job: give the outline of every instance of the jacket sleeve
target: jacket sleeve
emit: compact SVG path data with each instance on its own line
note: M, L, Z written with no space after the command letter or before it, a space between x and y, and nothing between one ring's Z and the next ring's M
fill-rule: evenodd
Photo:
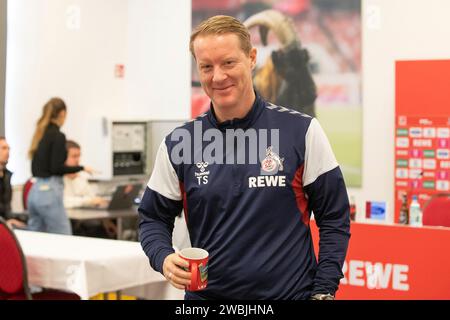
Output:
M62 175L66 174L75 173L83 170L85 168L82 166L66 166L65 163L67 155L66 146L66 139L64 134L59 132L55 137L51 148L50 163L50 170L53 175Z
M304 189L308 197L309 208L314 214L319 230L319 242L318 267L316 271L312 294L321 293L328 293L335 294L341 278L343 278L342 269L348 246L350 234L349 202L344 180L342 174L326 136L316 119L313 119L306 135L305 166L303 181L304 181Z
M167 148L164 140L160 146L157 154L154 168L150 179L138 210L140 219L139 228L139 237L142 247L148 258L153 269L162 273L162 268L164 260L168 255L174 252L172 244L172 233L176 216L180 214L182 209L182 198L179 180L177 175L169 159Z

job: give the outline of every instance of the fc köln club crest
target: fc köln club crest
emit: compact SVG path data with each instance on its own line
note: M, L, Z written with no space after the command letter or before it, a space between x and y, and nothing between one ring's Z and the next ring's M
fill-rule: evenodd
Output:
M266 155L265 159L261 162L261 168L264 172L271 173L275 173L279 171L283 171L283 164L284 158L280 158L279 155L272 150L272 146L269 146L266 150Z

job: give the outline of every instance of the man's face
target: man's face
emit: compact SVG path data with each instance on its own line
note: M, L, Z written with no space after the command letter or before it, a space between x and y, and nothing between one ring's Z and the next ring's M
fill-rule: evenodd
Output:
M214 107L226 109L236 108L240 107L239 102L246 101L248 96L253 94L252 73L252 69L256 62L256 49L252 49L248 56L241 48L238 36L234 34L224 34L222 35L213 35L201 36L195 39L193 47L200 77L200 81L205 92L213 102Z
M65 164L68 166L79 166L81 153L80 149L76 148L69 148L68 151L68 155Z
M4 139L0 139L0 164L5 165L8 163L9 158L9 154L10 148L6 140Z

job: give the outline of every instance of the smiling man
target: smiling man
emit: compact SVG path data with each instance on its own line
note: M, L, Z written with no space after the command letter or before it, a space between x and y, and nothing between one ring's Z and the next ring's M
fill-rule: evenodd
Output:
M242 118L248 113L252 106L255 99L255 94L252 83L252 70L256 63L256 49L251 47L245 47L238 35L233 33L213 34L210 35L206 33L204 36L198 36L194 42L191 42L191 49L197 62L200 77L200 81L205 92L210 98L215 108L217 120L220 122L230 119L237 118ZM243 50L235 50L240 47Z
M190 284L192 274L183 270L189 265L172 249L172 234L175 217L184 210L192 246L203 248L209 252L208 284L202 291L186 291L185 299L333 299L341 278L350 233L349 204L344 180L327 138L317 120L309 116L263 100L253 89L252 72L255 66L257 53L251 44L249 31L237 19L227 16L214 16L201 23L191 35L190 49L196 61L202 87L211 100L210 111L176 129L162 141L156 157L155 165L140 206L140 241L152 267L163 274L174 287L183 289ZM226 141L223 159L206 158L209 140ZM312 211L320 231L319 261L316 261L309 224ZM180 161L174 157L179 149L177 137L185 136L189 133L188 143L191 148L184 148L183 155L191 151L190 161ZM235 144L235 132L254 132L253 137L266 137L265 141L248 140L247 144ZM231 162L238 156L248 160L257 148L259 162ZM269 136L263 134L270 131L277 133ZM208 139L196 139L205 134Z

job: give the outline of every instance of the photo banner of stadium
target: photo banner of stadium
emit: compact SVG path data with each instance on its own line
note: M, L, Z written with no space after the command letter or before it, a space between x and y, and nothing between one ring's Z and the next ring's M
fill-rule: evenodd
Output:
M361 82L361 0L259 0L192 0L192 28L211 16L222 14L236 17L248 27L251 33L252 43L258 50L257 63L253 76L255 88L263 98L275 104L308 114L317 118L326 132L343 173L348 187L361 187L362 175L362 105ZM195 118L209 109L210 100L201 89L194 59L192 59L192 76L191 117Z

